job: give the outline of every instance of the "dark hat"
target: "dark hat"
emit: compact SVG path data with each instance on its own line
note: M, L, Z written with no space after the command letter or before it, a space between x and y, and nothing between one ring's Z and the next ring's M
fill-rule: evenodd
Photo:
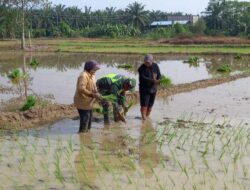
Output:
M84 70L90 72L88 71L95 70L99 70L100 68L99 63L96 61L94 60L90 60L85 62Z
M147 54L146 56L145 54L144 61L144 62L153 63L154 59L152 54Z

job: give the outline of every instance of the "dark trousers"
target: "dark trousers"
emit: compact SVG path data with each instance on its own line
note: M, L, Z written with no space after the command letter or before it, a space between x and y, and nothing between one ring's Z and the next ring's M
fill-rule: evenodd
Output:
M150 108L153 107L155 101L156 93L151 93L153 94L149 93L146 93L140 92L140 103L141 107L146 107Z
M84 110L78 109L79 117L80 115L80 120L79 133L86 132L91 129L92 115L92 110Z
M109 114L109 102L105 101L102 101L103 111L104 118L104 122L105 124L109 124L110 123ZM117 103L113 103L112 106L113 106L113 110L114 120L115 122L119 121L119 117L118 114L119 110L118 109L118 105Z

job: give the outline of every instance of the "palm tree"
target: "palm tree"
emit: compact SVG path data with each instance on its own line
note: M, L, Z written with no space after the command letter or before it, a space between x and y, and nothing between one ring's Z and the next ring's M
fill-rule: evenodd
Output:
M136 2L133 3L128 5L126 9L127 17L128 15L128 20L132 25L136 27L141 28L146 25L146 22L148 18L148 11L144 10L145 6L140 3Z
M56 5L54 8L56 15L57 21L57 25L62 21L62 17L66 7L65 5L59 4L60 5Z

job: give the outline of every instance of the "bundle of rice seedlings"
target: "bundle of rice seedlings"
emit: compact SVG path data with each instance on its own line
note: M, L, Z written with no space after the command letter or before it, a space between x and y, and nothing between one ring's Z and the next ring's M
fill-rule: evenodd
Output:
M102 99L106 101L113 102L117 101L117 99L116 95L110 94L112 95L108 95L102 96Z
M132 65L130 64L119 64L121 65L117 65L117 68L130 69L132 68Z
M184 63L191 63L189 64L199 63L199 57L195 56L191 56L193 57L189 57L187 61L184 61Z
M28 110L34 106L35 106L35 105L37 101L35 97L31 95L29 97L28 95L26 102L21 109L21 111L24 111Z
M22 77L23 76L21 72L17 67L16 69L14 69L8 74L8 78L13 79L17 79Z
M218 69L217 67L217 71L220 72L231 72L232 70L230 66L228 65L221 65Z
M164 75L162 75L160 79L160 85L163 87L167 87L171 85L172 83L171 79L167 77Z
M30 61L30 66L36 67L37 66L40 64L36 59L32 59L31 63Z
M239 60L242 59L242 56L239 54L238 54L234 56L234 60L235 59Z

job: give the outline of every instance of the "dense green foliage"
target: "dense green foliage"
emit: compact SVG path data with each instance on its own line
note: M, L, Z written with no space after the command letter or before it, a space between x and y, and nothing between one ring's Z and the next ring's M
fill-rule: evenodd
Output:
M112 38L141 36L155 39L164 38L169 38L177 36L187 36L195 34L222 35L239 36L247 36L250 32L250 2L244 2L220 0L210 0L202 18L194 24L190 24L186 25L176 24L170 27L152 29L148 26L154 21L167 20L168 15L183 15L183 13L176 13L157 11L147 11L143 4L135 2L129 5L124 9L117 9L113 7L108 7L103 10L92 11L90 7L85 6L84 11L76 7L67 7L61 4L53 6L48 1L28 0L38 6L27 7L24 12L25 16L24 25L25 23L25 36L28 37L30 32L31 37L110 37ZM22 17L23 9L15 5L10 1L0 0L0 38L20 38L22 34ZM17 2L22 2L17 0Z
M204 17L206 21L208 29L207 32L209 34L220 34L233 36L240 35L249 35L250 33L250 2L227 1L225 1L227 0L210 0L208 6L206 10L206 16Z

